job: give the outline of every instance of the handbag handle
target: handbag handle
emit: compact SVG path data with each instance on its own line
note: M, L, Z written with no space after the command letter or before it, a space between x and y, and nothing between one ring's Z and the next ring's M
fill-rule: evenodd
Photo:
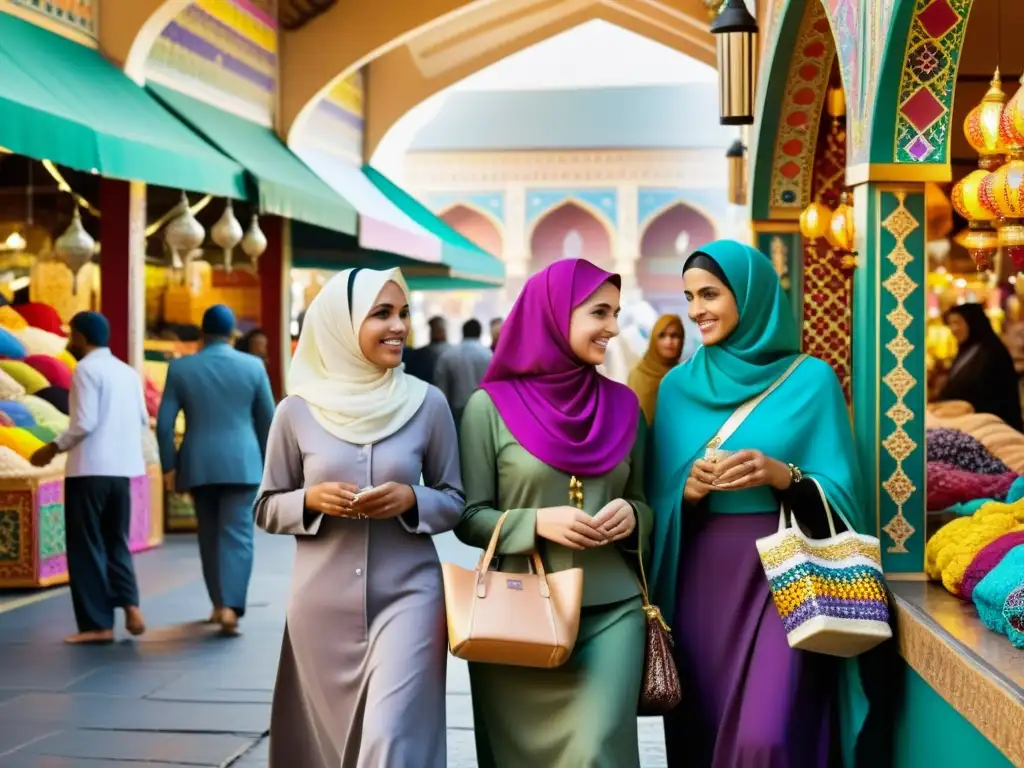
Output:
M825 509L830 535L833 538L837 535L831 506L819 481L813 477L805 475L803 476L813 482L819 494L822 503ZM786 528L785 506L780 504L780 521L779 532L783 532ZM840 517L848 529L852 530L844 517L840 513ZM791 514L791 524L796 525L795 515Z
M477 597L482 598L486 597L487 575L496 551L501 529L509 513L507 510L499 518L496 524L487 548L477 566ZM530 555L539 583L539 590L542 597L549 598L550 592L545 569L539 553L535 551Z
M643 536L642 519L635 507L631 504L637 519L638 535L637 551L640 573L640 583L642 602L642 609L647 617L655 619L670 637L671 629L663 617L659 608L650 603L649 589L644 566L642 548Z

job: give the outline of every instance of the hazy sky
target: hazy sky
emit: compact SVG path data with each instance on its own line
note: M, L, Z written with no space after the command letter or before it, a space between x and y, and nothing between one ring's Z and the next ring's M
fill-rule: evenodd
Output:
M448 93L457 90L512 90L665 84L715 80L715 72L713 68L632 32L600 20L594 20L528 48L476 73L421 103L397 122L380 144L373 158L373 164L398 183L402 184L402 158L417 131L438 112Z

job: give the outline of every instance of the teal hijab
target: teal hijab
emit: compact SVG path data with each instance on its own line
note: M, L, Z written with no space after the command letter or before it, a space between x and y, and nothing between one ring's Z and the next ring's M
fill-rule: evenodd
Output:
M650 575L652 599L671 623L675 609L682 533L682 488L693 464L735 409L773 384L799 356L800 338L790 307L770 260L756 249L733 241L717 241L699 249L719 265L735 295L740 323L724 341L710 347L701 347L686 363L673 369L662 381L657 402L647 476L649 502L655 514ZM804 474L820 482L833 509L855 530L865 531L869 524L846 402L838 380L828 363L807 357L773 393L764 399L722 447L729 450L758 449L765 455L800 467ZM839 699L845 765L852 766L854 745L864 725L868 709L855 659L843 665ZM715 500L731 511L775 512L775 499L765 488L745 491L717 492Z
M682 490L694 461L702 456L707 445L737 407L770 387L799 356L800 339L790 306L769 258L755 249L734 241L716 241L699 249L719 265L733 291L739 311L739 324L724 341L709 347L701 347L686 363L673 369L661 382L654 424L648 476L648 498L656 514L650 574L656 603L668 617L674 612L682 530ZM788 378L753 411L723 447L730 450L758 449L768 456L792 464L821 483L832 506L854 529L862 530L866 522L851 427L843 392L831 366L815 358L806 358ZM776 503L764 488L749 491L721 492L716 504L733 510L771 512Z

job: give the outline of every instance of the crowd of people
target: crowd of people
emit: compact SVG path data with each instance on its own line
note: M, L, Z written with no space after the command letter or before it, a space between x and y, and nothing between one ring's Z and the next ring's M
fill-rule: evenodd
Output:
M647 627L638 570L644 561L653 599L671 627L684 702L664 719L670 766L824 768L840 752L864 754L871 724L884 726L857 665L790 648L754 543L778 527L780 499L799 509L812 530L825 522L816 486L855 531L870 527L844 397L830 366L800 355L799 331L768 256L733 241L704 245L681 265L690 315L703 345L683 364L684 324L678 315L661 316L650 331L646 355L618 380L600 372L619 329L621 279L584 259L563 259L530 277L506 319L493 322L489 349L477 319L465 322L459 344L448 344L445 320L431 319L429 344L410 349L410 293L400 270L349 269L334 276L307 308L288 376L288 395L274 408L265 368L256 356L229 347L235 321L226 307L212 307L203 319L204 350L171 364L157 428L168 488L191 492L196 501L202 567L213 609L210 620L237 632L252 566L252 522L269 533L296 537L297 547L271 722L270 765L278 768L441 768L446 765L445 700L447 636L441 568L430 536L451 530L469 546L485 549L503 519L495 547L504 571L527 571L535 554L548 574L579 567L584 576L578 637L568 662L554 669L470 663L478 762L483 767L626 768L640 764L636 724ZM83 560L70 567L81 641L110 641L114 607L125 607L128 631L144 631L127 550L122 482L97 478L121 474L134 445L123 438L146 419L122 406L141 395L137 380L106 351L102 319L91 314L72 320L72 351L83 358L71 387L72 429L46 451L81 451L82 533ZM735 412L769 391L722 447L708 445ZM185 441L175 447L172 424L185 412ZM89 464L96 451L108 456L117 469Z

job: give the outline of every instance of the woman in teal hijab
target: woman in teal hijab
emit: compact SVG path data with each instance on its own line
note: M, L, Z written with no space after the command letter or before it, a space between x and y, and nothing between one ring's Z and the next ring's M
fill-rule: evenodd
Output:
M867 713L859 695L853 708L840 706L838 660L790 649L760 562L754 541L777 531L780 499L792 504L814 535L828 527L814 487L804 475L820 482L834 511L858 531L867 526L849 418L841 386L829 365L811 356L798 362L801 338L770 260L753 248L731 241L716 241L691 255L682 269L690 318L697 323L704 344L689 361L671 371L661 383L654 423L649 499L656 513L651 570L655 600L673 626L684 697L683 706L665 720L669 765L699 768L825 768L838 746L832 738L832 723L842 715L855 738ZM730 437L709 452L709 444L737 408L768 389L789 371L790 375L754 409Z

